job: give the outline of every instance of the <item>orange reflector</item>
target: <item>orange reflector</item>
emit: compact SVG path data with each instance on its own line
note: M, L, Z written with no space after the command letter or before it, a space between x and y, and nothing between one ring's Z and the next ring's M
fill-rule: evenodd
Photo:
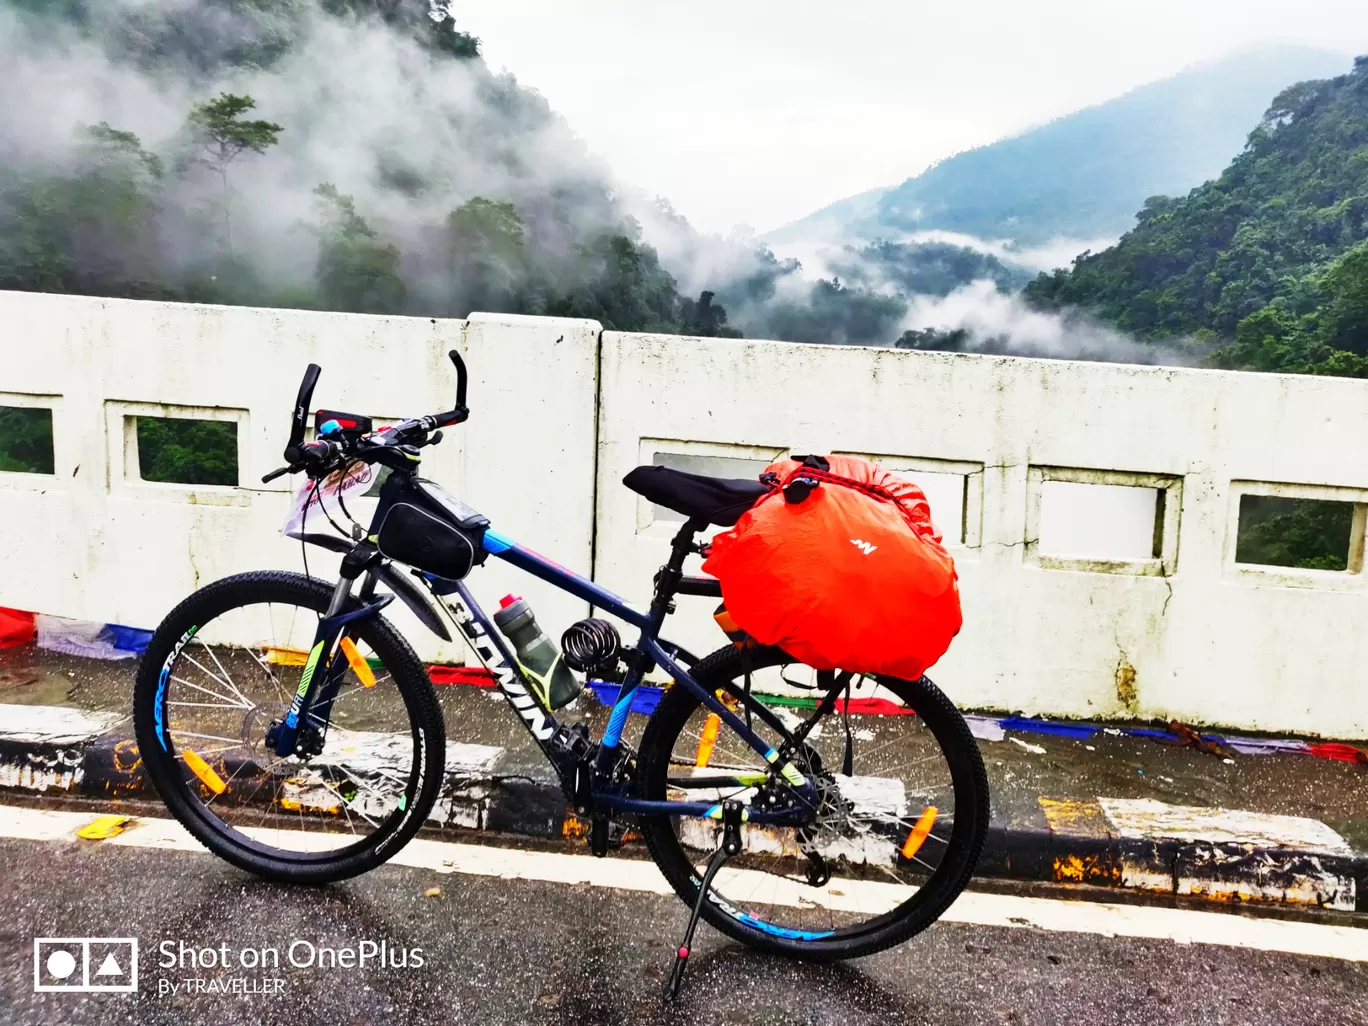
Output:
M228 787L223 780L205 760L193 750L183 749L181 753L183 760L201 782L215 794L222 794Z
M901 849L901 853L904 858L912 859L923 844L930 832L938 815L938 808L928 806L915 823Z
M373 687L376 683L374 672L349 637L344 636L341 640L340 647L350 667L365 688Z
M695 767L707 767L718 737L720 723L720 716L715 713L710 713L702 731L696 755Z

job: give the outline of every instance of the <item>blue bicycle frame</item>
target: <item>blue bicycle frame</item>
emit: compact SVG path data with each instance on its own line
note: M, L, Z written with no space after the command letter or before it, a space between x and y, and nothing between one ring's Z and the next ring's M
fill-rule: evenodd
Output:
M779 752L750 728L746 722L709 690L698 684L679 660L680 649L658 636L674 590L668 586L672 576L676 589L682 579L678 564L682 564L681 540L704 525L689 522L676 540L676 558L666 566L651 609L643 613L612 592L490 529L483 534L486 552L639 628L635 657L619 689L596 757L599 768L608 770L617 753L634 694L652 665L660 665L678 685L686 688L771 765L779 762ZM552 714L535 702L506 642L464 583L428 580L436 595L459 597L458 623L463 611L479 632L464 628L497 678L505 695L543 748L559 727ZM596 806L627 813L687 815L721 819L720 803L647 800L614 791L594 791ZM807 807L815 799L815 788L787 758L775 768ZM792 810L767 811L747 808L746 819L757 823L792 823L802 818ZM791 735L782 722L765 706L757 702L750 703L754 714L787 739ZM766 780L768 773L720 778L714 782L749 787ZM488 648L477 643L480 638L488 640Z
M736 696L749 712L783 739L781 750L766 742L730 707L696 681L681 662L682 648L660 639L660 629L676 594L721 594L713 579L684 577L681 569L688 552L697 551L692 539L707 523L690 519L673 539L671 557L658 574L652 607L644 613L613 593L489 528L481 532L484 551L636 627L641 632L594 759L586 803L595 810L650 815L664 814L722 819L720 802L644 800L611 779L611 771L621 754L621 738L634 696L646 673L658 665L766 760L771 772L694 776L680 785L695 788L752 787L781 776L798 801L776 809L744 808L743 819L758 823L800 825L816 803L816 789L790 759L806 732L794 735L770 709L746 693ZM325 730L348 661L337 654L348 624L381 610L394 596L374 597L377 578L393 589L430 629L447 637L431 606L405 577L389 569L372 540L389 507L419 480L408 469L391 474L381 493L368 538L354 543L335 536L307 534L305 540L345 553L332 604L320 622L296 694L285 719L267 739L279 755L293 751L305 719ZM495 678L502 693L570 790L579 791L576 775L585 767L570 759L560 739L564 729L536 695L503 636L463 582L423 574L423 579ZM352 584L362 574L368 575L360 593L362 608L345 611Z

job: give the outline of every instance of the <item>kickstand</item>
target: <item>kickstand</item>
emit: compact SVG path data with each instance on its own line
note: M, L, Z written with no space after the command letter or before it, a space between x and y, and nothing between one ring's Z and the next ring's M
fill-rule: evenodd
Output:
M665 991L665 1000L673 1000L679 993L696 926L713 877L726 861L741 852L740 826L743 820L744 806L738 800L728 799L721 803L723 830L722 844L711 856L704 872L684 937L676 953L676 958Z

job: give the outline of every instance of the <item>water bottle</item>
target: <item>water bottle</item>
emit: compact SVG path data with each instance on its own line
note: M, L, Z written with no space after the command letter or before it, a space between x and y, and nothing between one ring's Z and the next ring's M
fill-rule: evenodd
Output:
M501 600L499 609L493 615L494 622L512 644L517 661L545 706L551 710L559 709L573 700L580 692L582 685L562 659L561 654L554 643L539 626L529 605L523 598L509 594Z

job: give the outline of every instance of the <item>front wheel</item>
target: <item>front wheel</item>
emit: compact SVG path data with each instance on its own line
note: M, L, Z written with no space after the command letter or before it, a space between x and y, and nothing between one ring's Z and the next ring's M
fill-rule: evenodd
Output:
M867 955L902 942L937 919L965 887L975 867L989 824L989 792L981 756L962 716L928 678L913 682L856 676L836 678L851 685L850 700L817 721L794 762L799 771L818 785L810 824L802 828L742 825L743 850L717 873L702 908L702 917L724 934L756 948L813 961L827 961ZM732 797L755 809L771 808L798 797L760 756L685 689L677 684L666 692L641 737L637 777L642 798L713 803ZM747 686L782 685L787 697L769 705L790 732L814 714L823 678L777 648L738 649L731 645L705 658L690 672L696 682L731 705ZM665 815L642 818L643 832L653 858L682 900L694 905L705 864L720 843L721 827L713 820ZM755 717L750 726L777 749L782 735Z
M385 862L415 834L436 800L444 778L445 732L440 708L425 669L404 639L378 614L350 621L333 661L341 670L327 719L311 714L302 719L300 754L278 757L266 739L274 723L283 719L308 670L315 632L329 605L333 589L324 582L288 572L257 572L221 579L188 597L159 625L139 666L134 697L135 732L145 771L170 811L207 848L238 867L271 879L318 883L347 878Z

